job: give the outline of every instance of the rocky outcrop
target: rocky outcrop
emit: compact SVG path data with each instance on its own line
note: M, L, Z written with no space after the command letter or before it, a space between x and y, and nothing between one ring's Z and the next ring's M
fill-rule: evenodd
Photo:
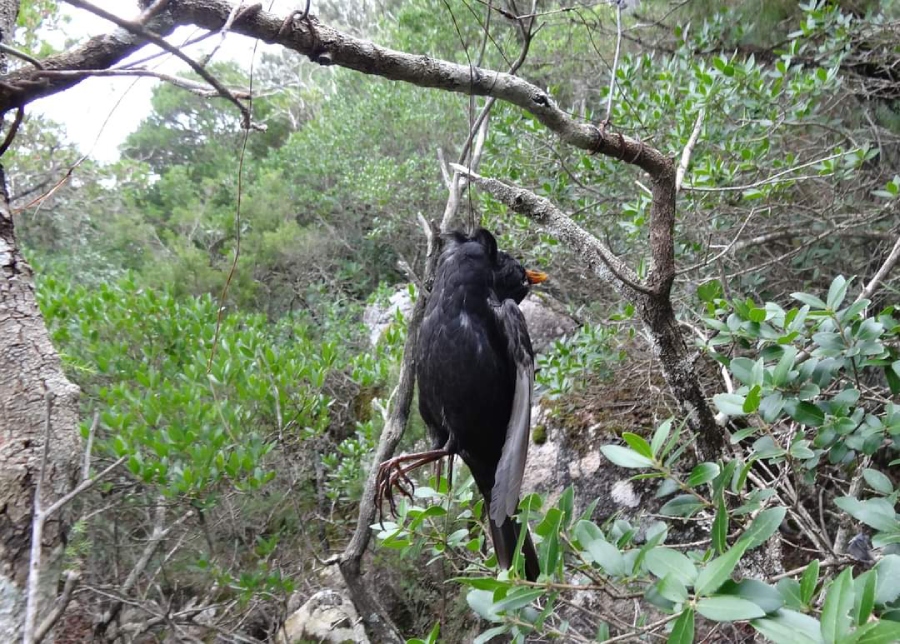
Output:
M299 644L303 642L314 642L326 644L368 644L369 642L358 614L350 600L342 594L333 590L323 590L316 593L288 618L279 634L278 644Z

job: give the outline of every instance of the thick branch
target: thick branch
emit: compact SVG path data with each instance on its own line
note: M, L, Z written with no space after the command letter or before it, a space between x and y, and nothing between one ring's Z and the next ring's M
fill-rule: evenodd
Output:
M390 49L348 35L321 23L312 15L299 24L299 28L280 31L285 20L262 10L244 12L231 27L232 32L290 48L322 64L332 64L392 80L406 82L419 86L472 95L492 96L526 109L568 144L615 158L640 167L655 178L672 168L671 160L655 149L624 135L602 131L591 124L577 121L561 110L544 90L511 74L458 64ZM71 52L45 59L41 62L47 70L104 69L130 55L144 44L144 37L120 29L108 35L96 37ZM170 34L175 24L192 24L217 32L225 26L234 10L234 4L225 0L181 0L168 7L146 25L147 30L162 36ZM6 76L0 89L0 112L61 91L76 84L76 79L40 79L30 67Z
M109 67L137 51L147 43L144 39L123 29L118 29L109 34L93 37L82 45L62 54L42 59L41 64L45 70L67 70L104 69ZM22 106L32 101L69 89L84 79L80 77L47 78L40 75L40 69L30 67L18 70L0 78L0 114L14 107ZM166 11L147 24L147 28L162 36L170 34L175 26L172 16Z

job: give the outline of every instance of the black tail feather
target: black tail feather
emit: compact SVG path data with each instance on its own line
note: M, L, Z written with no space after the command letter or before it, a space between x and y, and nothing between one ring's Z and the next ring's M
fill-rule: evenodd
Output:
M511 568L514 554L519 538L521 530L526 530L522 548L522 553L524 560L525 576L528 581L536 581L540 573L539 560L531 537L527 527L523 528L515 518L509 517L500 526L496 525L492 520L488 519L492 540L499 565L507 569Z

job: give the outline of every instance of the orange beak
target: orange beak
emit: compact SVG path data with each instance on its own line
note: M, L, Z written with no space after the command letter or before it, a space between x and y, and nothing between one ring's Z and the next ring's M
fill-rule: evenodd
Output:
M538 284L542 283L547 280L549 276L545 273L540 271L532 270L526 270L526 275L527 281L531 284Z

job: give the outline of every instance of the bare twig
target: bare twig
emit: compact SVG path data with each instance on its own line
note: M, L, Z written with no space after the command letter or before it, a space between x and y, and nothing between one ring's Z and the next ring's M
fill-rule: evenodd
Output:
M735 246L744 230L756 211L756 208L753 208L744 220L741 226L729 244L719 253L713 257L678 271L677 273L680 274L686 273L702 267L714 262L723 257Z
M789 168L767 178L752 183L739 186L724 186L718 187L696 186L683 186L683 190L697 192L718 192L741 191L756 188L775 183L779 183L782 179L781 178L794 173L800 170L848 155L857 152L857 150L849 150L811 161ZM802 179L819 178L819 175L809 175L802 177L793 177L783 180L787 181L794 181Z
M20 106L17 109L13 122L9 130L0 147L0 158L5 153L13 141L24 118L24 107Z
M478 116L470 126L470 130L460 152L457 163L464 164L474 143L475 149L469 161L469 167L476 170L480 162L480 157L487 134L487 121L491 110L496 101L496 97L489 97ZM441 222L440 230L445 231L452 229L462 195L466 191L467 185L458 172L454 172L448 186L449 195ZM523 42L519 55L511 65L508 73L514 76L518 71L526 59L533 36L534 18L530 18L527 22L519 21Z
M890 253L876 273L856 298L856 302L863 299L870 299L877 290L881 282L890 272L900 259L900 237L899 235Z
M610 123L613 106L615 91L617 85L616 80L617 68L619 61L622 36L621 13L622 11L621 4L616 2L616 15L617 37L613 63L611 71L608 94L606 113L604 124Z
M43 485L49 456L49 446L51 434L52 396L48 391L46 397L45 437L39 475L35 490L34 509L32 524L31 547L28 578L26 588L26 612L23 629L23 644L33 644L38 641L36 625L40 589L43 531L46 521L67 504L105 477L126 460L127 457L123 456L93 478L83 480L78 486L45 509L42 506Z
M169 525L165 527L165 501L161 497L156 507L153 531L148 540L141 555L118 590L119 594L123 597L127 596L145 570L160 544L173 529L181 524L194 514L193 510L189 510ZM121 610L123 603L120 599L112 605L103 615L95 628L95 633L103 634Z
M121 28L144 38L173 55L187 64L208 83L216 89L219 94L233 103L240 111L244 128L249 130L251 126L251 115L249 109L228 89L202 66L184 53L177 47L170 44L163 38L147 29L142 25L122 18L83 0L65 0L68 4L88 11L117 25Z
M225 41L228 32L231 28L236 18L243 9L243 0L241 0L236 4L235 4L226 21L219 32L219 41L207 55L201 60L200 64L205 67L206 67Z
M81 577L81 573L75 570L71 570L67 572L63 590L61 594L53 608L42 621L36 630L33 639L33 644L38 644L42 641L64 613L71 600L74 591Z
M158 79L206 98L221 96L219 91L203 84L192 81L186 78L139 67L130 67L126 69L61 70L44 70L36 73L38 77L57 78L119 77L150 77ZM234 96L240 99L251 99L251 93L247 90L229 90Z
M700 134L705 116L705 107L701 107L699 111L691 134L683 150L676 173L675 188L677 192L681 190L685 174L689 164L692 153Z
M98 409L94 414L89 430L84 453L82 468L82 475L81 477L83 481L88 479L90 471L90 465L93 443L97 428L99 427L100 413Z
M43 64L37 59L28 54L10 46L2 43L0 43L0 51L30 63L38 69L44 69Z

